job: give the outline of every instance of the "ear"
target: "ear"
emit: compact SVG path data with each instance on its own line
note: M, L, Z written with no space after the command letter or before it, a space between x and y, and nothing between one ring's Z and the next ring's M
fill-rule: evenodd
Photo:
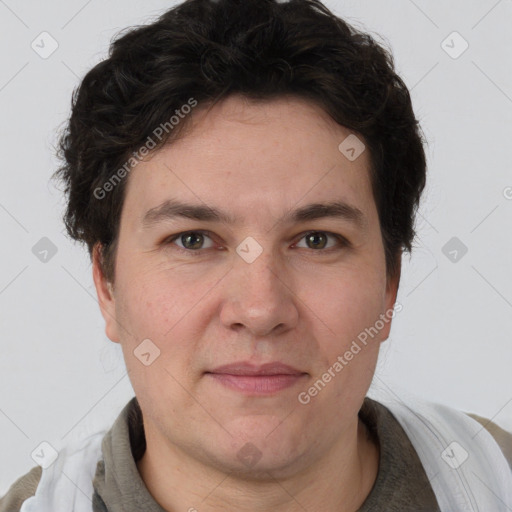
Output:
M385 325L381 332L381 341L384 342L389 336L392 322L390 313L391 313L395 306L397 295L401 274L401 268L402 254L400 253L397 257L397 273L393 276L388 276L387 279L385 298L386 309L385 314ZM397 312L401 311L402 306L400 305L396 310Z
M105 331L108 338L112 341L117 343L120 341L118 324L116 317L116 312L114 292L112 284L107 281L103 273L101 262L101 243L96 243L93 249L92 258L93 278L102 315L105 321Z

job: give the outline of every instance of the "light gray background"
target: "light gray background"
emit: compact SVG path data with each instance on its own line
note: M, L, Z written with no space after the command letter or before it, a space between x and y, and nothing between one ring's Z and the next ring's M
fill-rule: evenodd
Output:
M404 308L395 318L390 338L383 346L374 383L380 389L391 389L398 397L407 392L469 412L476 412L512 430L512 244L510 239L512 215L511 123L512 119L512 0L450 1L402 0L330 1L325 4L354 25L385 37L394 52L397 68L412 92L414 108L428 138L429 180L418 218L418 241L411 260L406 254L398 300ZM96 298L87 251L66 238L60 216L64 206L62 194L48 179L58 164L51 153L57 130L68 117L72 90L88 69L105 57L111 37L123 27L148 22L175 3L161 0L106 0L30 1L0 0L1 57L0 80L0 138L2 146L0 205L1 252L0 315L0 495L18 477L36 464L29 455L44 440L58 448L71 438L99 425L109 425L133 394L119 346L107 339ZM42 59L30 46L43 30L49 32L60 46L48 59ZM441 44L454 30L470 45L456 60L448 55ZM45 264L31 250L42 237L49 237L59 251ZM467 245L468 253L454 263L441 250L453 236ZM458 52L461 41L450 37L444 44Z

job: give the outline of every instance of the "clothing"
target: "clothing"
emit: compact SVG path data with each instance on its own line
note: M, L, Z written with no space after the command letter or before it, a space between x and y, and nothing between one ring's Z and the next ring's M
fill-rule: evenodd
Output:
M366 396L359 415L380 447L379 475L370 493L359 512L382 511L423 511L436 512L440 511L435 493L418 454L404 429L394 415L400 415L395 406L381 403ZM137 470L136 463L142 456L145 450L145 439L141 412L135 396L124 408L108 432L84 440L84 444L94 441L100 447L97 440L101 441L103 460L98 461L90 481L92 501L88 509L96 512L164 512L149 493ZM41 475L41 468L37 466L13 484L4 498L0 499L0 512L17 512L21 510L21 504L34 494ZM473 415L474 420L480 421L493 436L506 456L511 470L508 476L512 478L512 435L484 419ZM450 415L454 410L446 408L445 412ZM86 489L86 484L81 483L80 490ZM62 511L71 509L63 506ZM54 512L60 512L60 507Z
M389 398L385 404L399 420L409 439L416 449L436 496L441 511L458 511L462 512L485 511L504 512L512 510L512 475L510 465L496 441L475 421L459 411L439 404L415 400L407 404L402 397L399 401Z

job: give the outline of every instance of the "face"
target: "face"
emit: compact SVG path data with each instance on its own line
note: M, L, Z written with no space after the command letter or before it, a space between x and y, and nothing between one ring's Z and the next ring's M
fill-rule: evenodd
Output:
M163 453L179 452L201 463L225 471L251 471L251 466L280 475L313 465L357 424L357 414L372 380L380 343L388 337L391 321L381 321L394 304L398 282L386 279L385 256L377 211L370 185L368 151L364 151L353 161L337 148L351 132L332 121L323 110L305 100L289 97L257 104L238 96L231 96L209 111L196 110L190 131L131 170L121 217L114 291L108 289L94 253L94 277L109 339L121 343L132 386L141 406L148 443ZM381 328L363 344L360 333L377 324ZM203 209L181 209L177 201ZM310 208L338 203L334 209ZM161 207L172 200L172 207Z

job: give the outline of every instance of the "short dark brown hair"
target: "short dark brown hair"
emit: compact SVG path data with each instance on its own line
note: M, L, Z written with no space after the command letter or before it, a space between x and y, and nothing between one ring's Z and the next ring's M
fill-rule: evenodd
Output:
M95 245L100 243L102 268L106 278L113 283L117 242L126 181L112 182L115 174L148 139L158 126L168 126L157 140L153 153L174 139L187 124L188 116L173 127L169 126L170 117L192 98L201 106L210 105L236 92L254 100L266 100L292 94L316 103L337 122L361 136L370 153L372 189L379 216L388 276L394 276L400 271L400 256L403 250L411 252L414 235L414 220L426 179L426 161L421 128L414 114L408 89L395 70L392 54L369 34L359 31L335 15L318 0L188 0L167 11L151 24L131 28L112 41L108 57L90 70L73 93L71 116L59 139L57 155L64 163L53 175L64 182L68 205L63 218L68 234L75 240L86 243L91 257ZM104 187L109 180L108 194Z

